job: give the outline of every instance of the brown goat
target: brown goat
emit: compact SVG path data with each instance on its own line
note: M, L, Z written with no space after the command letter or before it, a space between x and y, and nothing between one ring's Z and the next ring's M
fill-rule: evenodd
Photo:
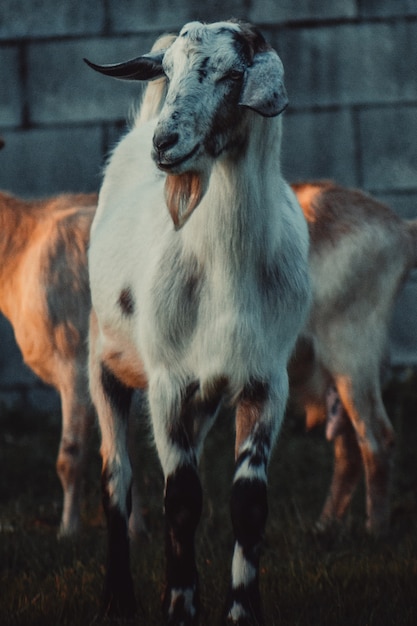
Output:
M62 432L57 462L57 471L63 487L64 499L60 535L69 535L77 531L80 524L80 499L89 428L94 418L94 412L89 398L87 368L87 342L90 301L86 255L90 227L97 203L97 195L64 195L44 201L26 202L5 193L0 194L0 310L10 321L25 362L42 380L56 388L60 394L62 406Z
M386 346L388 326L396 296L411 268L417 265L417 220L407 222L395 215L389 208L362 192L341 187L330 182L292 185L309 225L311 243L310 260L313 288L313 303L307 326L299 339L290 367L291 397L304 408L309 426L327 418L327 437L334 442L334 472L329 492L318 523L318 530L326 530L345 515L363 468L365 472L367 528L377 534L387 531L389 524L389 490L394 441L394 433L381 398L380 372Z
M313 306L307 327L300 338L290 368L291 398L306 410L308 426L330 418L335 426L328 421L327 434L333 440L335 453L334 472L328 496L318 523L322 530L341 520L347 509L363 468L366 474L368 527L375 532L386 530L389 523L389 490L394 434L382 403L379 373L385 349L388 324L396 294L417 258L417 223L400 220L390 209L360 191L340 187L329 182L293 185L309 225L311 244L310 258L313 281ZM4 193L0 197L0 309L11 322L26 363L45 381L57 387L62 399L63 425L57 467L64 491L64 505L60 530L62 534L70 534L78 529L81 482L89 427L93 418L86 377L86 340L90 300L86 267L86 249L96 204L95 195L63 196L40 202L24 202ZM342 399L343 411L336 416L329 413L329 393L334 383Z

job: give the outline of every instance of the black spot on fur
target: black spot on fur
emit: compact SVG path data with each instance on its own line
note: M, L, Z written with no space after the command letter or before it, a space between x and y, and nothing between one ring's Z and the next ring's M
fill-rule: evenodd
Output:
M188 338L192 336L197 321L200 302L200 296L203 283L204 273L195 256L182 257L181 250L178 249L174 251L168 249L161 261L161 282L154 288L157 305L155 319L167 341L178 348L185 344Z
M235 537L244 550L248 551L248 557L251 558L250 552L258 546L262 537L266 521L268 511L267 498L267 488L265 482L255 479L238 479L233 485L231 497L231 515Z
M236 471L248 460L251 468L259 468L267 466L267 453L268 447L264 446L255 446L253 450L246 450L241 453L236 461L235 470Z
M209 57L205 57L201 63L199 68L198 70L199 78L199 82L202 83L203 81L207 76L207 66L209 61Z
M134 594L133 583L130 572L129 557L129 545L127 521L118 508L110 504L107 486L109 478L105 470L102 477L103 497L103 503L107 518L108 528L108 538L107 567L103 591L102 608L102 614L120 617L132 617L136 611L136 603Z
M127 419L129 414L130 407L133 391L133 389L126 386L118 379L106 365L102 364L101 367L101 381L104 391L108 398L111 405L121 418Z
M120 307L122 311L125 315L130 316L134 314L135 308L135 302L131 290L127 287L122 290L120 294L118 302Z
M245 114L245 110L238 106L241 90L241 84L231 80L229 89L219 103L216 110L213 115L211 121L210 130L207 135L204 144L206 151L211 157L216 158L226 151L233 154L244 154L245 147L247 142L247 136L240 124Z
M255 54L264 51L269 48L269 46L259 29L250 24L243 21L236 20L240 27L240 32L235 32L233 33L235 48L240 57L244 59L249 64L251 64Z
M167 478L165 497L165 512L167 520L172 530L175 534L175 538L182 542L189 542L190 536L194 533L202 512L202 488L196 470L193 466L188 465L180 467L175 473Z
M299 277L288 266L288 259L283 256L278 255L274 263L264 264L260 264L258 276L259 283L259 288L263 296L268 298L272 302L277 302L277 293L290 293L294 290L294 285L290 283L289 276L294 283Z
M278 291L278 287L281 282L281 274L280 267L276 264L272 264L268 265L262 265L260 269L260 287L264 293L274 293L272 292L281 293Z
M253 380L245 386L242 392L241 396L242 400L249 401L253 403L259 404L263 404L267 400L269 392L269 387L268 383L261 381L257 380Z

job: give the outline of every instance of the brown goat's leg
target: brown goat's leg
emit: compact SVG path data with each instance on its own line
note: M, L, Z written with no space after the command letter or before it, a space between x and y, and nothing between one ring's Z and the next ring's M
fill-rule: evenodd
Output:
M80 513L83 478L87 454L91 426L94 420L94 414L88 397L86 379L81 383L73 382L72 372L68 372L64 377L65 385L60 389L61 395L62 417L62 431L56 467L63 489L63 508L59 533L60 537L73 535L80 529Z
M362 377L360 387L354 384L351 379L344 377L337 381L338 392L354 427L362 457L365 473L366 493L367 529L374 534L385 534L389 528L390 506L389 498L395 437L391 424L384 408L378 383L365 386Z
M355 432L349 419L345 412L343 411L338 423L337 434L332 438L334 445L334 466L332 479L330 487L322 512L318 521L316 527L319 532L324 532L330 528L336 523L340 522L345 514L350 504L354 492L362 472L362 459Z
M96 344L97 336L94 312L91 317L89 371L91 396L97 411L101 434L102 480L102 498L104 511L107 519L107 530L108 542L106 571L103 589L102 608L103 615L119 617L132 617L136 611L136 604L130 567L130 554L128 530L128 520L131 510L131 489L132 473L127 446L127 437L130 406L133 393L132 388L126 387L101 360Z
M139 436L136 428L138 421L132 414L133 419L129 419L128 434L128 443L129 453L133 474L132 486L131 490L132 494L132 502L131 513L129 519L129 536L132 541L136 541L146 536L147 532L146 524L142 513L141 498L137 483L137 478L141 469L139 460L137 455L136 442ZM140 398L136 398L132 403L132 409L140 415L140 419L145 418L143 406L144 402L141 395Z

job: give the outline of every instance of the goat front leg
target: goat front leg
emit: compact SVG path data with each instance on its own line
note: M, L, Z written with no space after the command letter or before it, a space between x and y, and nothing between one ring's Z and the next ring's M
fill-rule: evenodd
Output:
M165 488L164 501L166 530L165 535L166 573L163 607L165 623L169 625L193 626L198 623L199 603L198 576L195 558L194 535L202 512L202 490L197 470L196 450L187 412L186 394L182 395L180 389L165 375L149 385L149 401L154 430L155 441L165 478Z
M235 539L230 589L226 609L227 623L244 626L264 624L262 613L259 586L259 565L261 545L268 512L267 497L267 468L271 451L283 414L287 396L287 384L282 385L282 393L276 403L272 402L269 385L261 382L255 382L245 387L238 405L236 415L236 437L235 452L236 464L231 496L231 516Z

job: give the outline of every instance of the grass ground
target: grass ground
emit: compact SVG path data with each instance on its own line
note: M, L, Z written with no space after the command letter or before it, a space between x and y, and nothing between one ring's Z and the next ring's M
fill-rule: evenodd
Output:
M302 420L287 419L270 467L269 514L261 572L261 586L267 625L310 626L356 626L417 625L417 380L415 376L406 381L393 384L386 390L385 401L398 435L392 503L392 533L388 539L377 542L364 534L363 487L359 488L343 532L331 544L324 546L315 539L310 530L324 500L332 465L332 452L321 431L305 433ZM100 593L104 572L106 531L101 509L99 487L100 464L97 432L94 437L86 484L83 511L84 530L76 540L57 541L56 532L60 517L61 489L54 468L60 430L59 416L50 415L34 418L21 412L7 413L0 414L0 626L81 626L100 623L98 618ZM224 416L209 436L201 465L205 499L205 507L197 538L202 601L201 626L214 626L219 623L226 591L232 544L228 507L228 499L233 463L233 432L230 418ZM148 626L159 625L163 572L162 476L144 427L139 425L141 475L139 479L149 537L132 548L132 565L139 604L138 623Z

